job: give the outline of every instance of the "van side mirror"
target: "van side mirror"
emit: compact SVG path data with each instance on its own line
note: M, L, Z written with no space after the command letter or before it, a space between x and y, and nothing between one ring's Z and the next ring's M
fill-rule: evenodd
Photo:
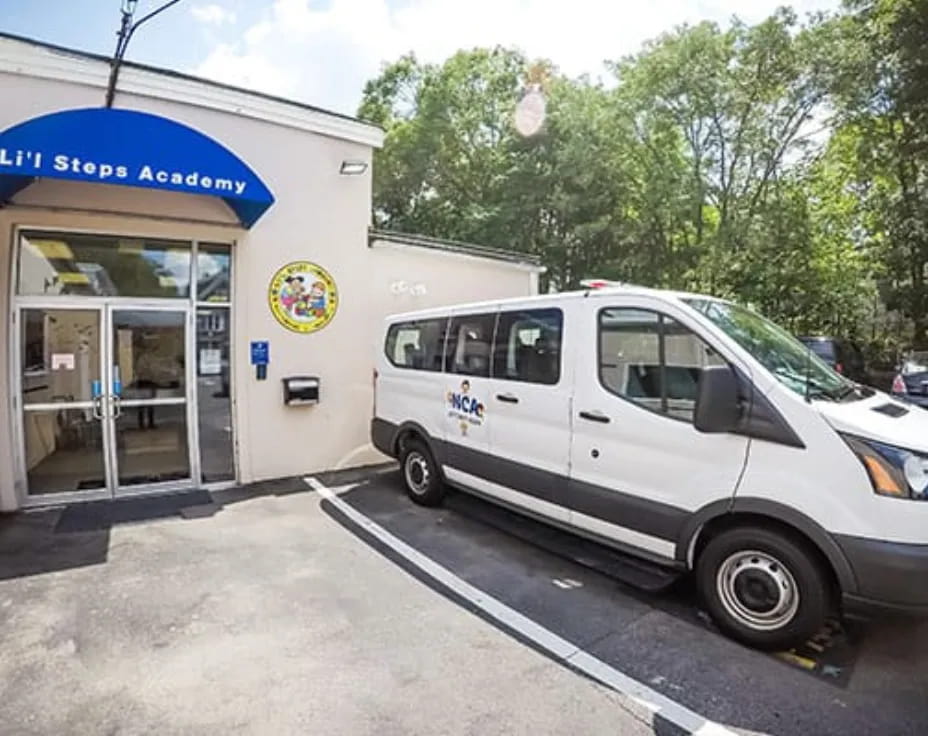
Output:
M741 417L738 381L732 368L726 365L705 367L701 370L698 384L694 420L695 429L705 433L723 433L737 430Z

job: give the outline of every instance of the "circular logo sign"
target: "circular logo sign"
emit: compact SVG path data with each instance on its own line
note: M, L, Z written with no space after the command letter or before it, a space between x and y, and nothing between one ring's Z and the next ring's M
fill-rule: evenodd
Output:
M280 324L293 331L303 333L310 333L325 327L334 317L338 304L337 288L333 278L327 271L318 265L307 261L298 261L286 265L276 272L271 282L269 290L269 300L271 311Z

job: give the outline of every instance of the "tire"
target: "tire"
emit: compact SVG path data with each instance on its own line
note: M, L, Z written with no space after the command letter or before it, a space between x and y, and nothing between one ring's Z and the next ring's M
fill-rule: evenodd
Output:
M723 532L709 541L696 563L696 582L703 603L717 625L728 636L758 650L787 649L803 643L822 629L830 608L830 581L813 550L801 540L790 535L764 527L737 527Z
M445 495L445 489L439 468L427 446L420 439L412 439L404 446L401 459L401 466L404 483L408 495L415 503L425 506L436 506L441 503Z

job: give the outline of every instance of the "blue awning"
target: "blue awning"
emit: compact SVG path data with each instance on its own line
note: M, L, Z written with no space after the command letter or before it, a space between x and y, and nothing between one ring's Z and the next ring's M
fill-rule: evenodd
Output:
M16 193L40 177L110 184L218 196L228 204L245 227L251 227L275 201L272 193L251 168L217 141L183 124L144 112L124 109L89 108L60 111L23 122L0 133L0 206L9 202Z

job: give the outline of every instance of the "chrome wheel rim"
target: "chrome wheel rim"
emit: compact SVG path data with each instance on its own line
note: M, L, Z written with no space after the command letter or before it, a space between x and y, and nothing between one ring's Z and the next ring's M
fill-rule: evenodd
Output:
M422 454L417 451L412 451L407 455L404 466L404 471L406 483L409 489L416 495L423 495L429 488L431 476L428 461Z
M779 629L788 624L797 613L800 602L799 591L792 573L783 563L768 553L754 550L733 553L720 565L716 580L718 596L727 613L740 623L756 631L770 631Z

